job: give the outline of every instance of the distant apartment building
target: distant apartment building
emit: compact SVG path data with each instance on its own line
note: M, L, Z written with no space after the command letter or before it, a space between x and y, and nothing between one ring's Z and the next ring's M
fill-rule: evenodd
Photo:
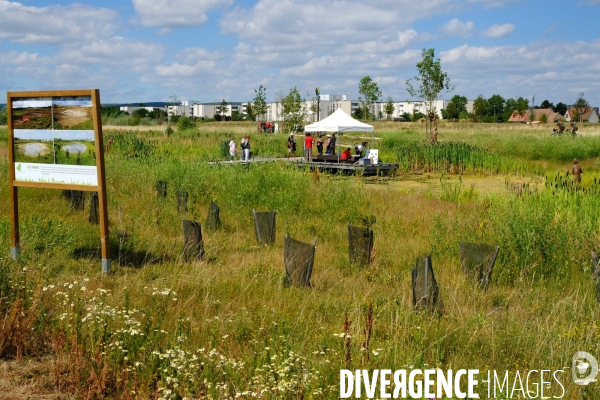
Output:
M345 112L350 115L357 109L358 103L352 102L349 95L321 94L320 101L314 100L307 100L304 102L305 122L315 122L323 119L330 115L338 109L341 109ZM283 110L283 106L280 101L276 101L267 103L267 113L263 116L256 116L257 120L276 121L284 119Z
M224 117L231 117L233 113L237 111L238 113L242 114L246 114L247 112L246 108L248 103L236 102L232 102L228 103L226 108L221 114L220 109L222 102L213 102L203 103L197 102L199 103L193 105L192 110L192 116L195 118L214 118L216 114L220 114Z
M394 106L394 111L391 116L391 118L400 118L403 114L407 113L411 115L418 113L426 114L426 106L424 102L420 101L404 101L402 102L393 102ZM387 102L378 102L371 105L371 112L377 119L380 115L385 120L387 116L385 109ZM439 119L442 119L442 110L446 109L447 106L450 101L446 100L436 100L434 103L436 114Z

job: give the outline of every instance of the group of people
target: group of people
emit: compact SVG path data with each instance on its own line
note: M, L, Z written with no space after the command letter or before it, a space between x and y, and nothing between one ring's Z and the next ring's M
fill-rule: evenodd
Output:
M563 134L565 130L565 126L562 121L558 121L553 130L553 134L559 135ZM577 133L578 128L577 124L573 121L571 121L569 125L570 127L569 131L573 134L571 135L576 135Z
M240 146L242 150L242 162L246 162L250 161L250 139L249 135L244 135L241 141ZM230 160L233 161L237 153L237 148L235 139L232 135L229 145Z
M324 142L322 133L318 133L316 143L317 151L319 155L323 155L323 150L325 147L325 155L335 155L335 150L336 138L335 133L327 135ZM312 154L312 149L315 142L314 138L310 132L307 132L305 136L305 145L304 156L307 161L310 161ZM290 133L287 142L288 152L287 157L296 157L296 142L294 133Z
M258 132L269 133L274 133L275 131L275 124L269 121L267 122L258 122L257 125L257 130Z
M335 155L335 146L337 141L335 133L327 134L325 140L322 133L318 132L316 139L316 144L318 155ZM308 161L310 161L312 157L312 150L315 143L315 139L310 132L307 132L304 139L304 158ZM292 157L296 157L297 145L294 132L290 134L287 141L287 158ZM362 142L354 147L355 155L362 156L366 143L367 142ZM351 147L348 147L340 156L340 160L348 160L352 159Z

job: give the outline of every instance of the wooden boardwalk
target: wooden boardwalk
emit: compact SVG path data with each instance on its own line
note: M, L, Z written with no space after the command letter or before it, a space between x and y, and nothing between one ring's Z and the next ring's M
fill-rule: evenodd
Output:
M390 163L379 163L376 165L369 165L363 166L356 163L321 162L312 161L308 162L302 157L286 158L278 158L256 157L247 163L240 160L226 161L227 160L208 162L212 166L261 164L261 163L284 162L304 169L313 170L317 169L321 172L336 173L340 173L348 175L367 176L390 176L395 174L399 167L398 164Z

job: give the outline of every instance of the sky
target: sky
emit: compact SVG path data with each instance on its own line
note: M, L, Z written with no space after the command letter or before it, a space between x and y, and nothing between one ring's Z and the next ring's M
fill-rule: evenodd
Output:
M509 98L521 96L538 105L545 99L554 102L573 103L581 92L591 105L600 107L600 0L370 0L140 0L66 1L24 0L20 2L0 0L0 96L4 99L7 91L99 88L103 103L170 101L174 94L179 100L216 101L252 101L260 84L267 88L267 101L273 101L277 93L287 93L296 86L304 98L312 97L316 86L325 94L346 94L357 100L359 79L367 75L377 82L385 100L389 97L397 101L412 100L406 90L406 80L416 75L416 63L420 61L422 49L433 48L454 88L440 97L448 100L457 93L473 100L480 94L487 98L494 94Z

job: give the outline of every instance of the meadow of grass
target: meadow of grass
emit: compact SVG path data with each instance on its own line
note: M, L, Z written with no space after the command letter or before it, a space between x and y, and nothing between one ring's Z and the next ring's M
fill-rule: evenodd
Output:
M443 162L434 171L446 173L503 174L507 183L501 194L478 195L475 189L447 183L442 175L438 191L425 194L403 191L392 185L369 185L362 178L310 173L284 163L209 166L207 161L222 159L221 145L233 135L251 134L252 150L264 156L284 156L286 134L255 134L251 124L216 123L166 136L163 131L105 131L106 136L116 138L106 161L113 272L107 276L100 274L98 227L88 224L85 213L74 212L57 190L19 189L22 252L18 262L8 259L10 233L8 184L0 188L0 359L39 360L53 379L35 390L79 398L315 398L339 398L339 371L343 368L423 368L499 370L564 369L565 398L600 398L597 383L584 387L573 386L570 376L571 357L578 350L600 356L599 308L592 279L590 251L599 247L600 199L594 193L594 178L600 177L592 148L600 148L600 137L554 138L542 130L527 132L487 125L449 126L441 130L443 141L467 143L460 148L471 155L461 162L465 170L447 170ZM430 252L445 308L442 316L412 310L410 273L417 255ZM490 289L482 293L460 272L459 243L465 240L501 245ZM318 237L312 288L284 288L283 233L307 243ZM570 163L560 157L562 145L584 162L583 190L518 187L509 184L518 177L537 174L550 180ZM222 229L203 232L206 255L203 261L185 262L183 256L182 218L205 222L210 200L221 206ZM418 124L404 126L382 123L375 131L384 161L402 162L401 148L425 149ZM374 220L375 248L371 266L362 269L349 264L346 223L361 225ZM277 240L273 247L256 246L251 209L259 211L277 210ZM189 211L184 215L176 213L175 190L189 192ZM168 198L158 199L154 188L157 180L167 181ZM364 141L357 135L343 135L342 143ZM6 183L8 167L4 159L0 176ZM6 133L0 130L1 147L6 147ZM439 155L428 154L434 166Z

